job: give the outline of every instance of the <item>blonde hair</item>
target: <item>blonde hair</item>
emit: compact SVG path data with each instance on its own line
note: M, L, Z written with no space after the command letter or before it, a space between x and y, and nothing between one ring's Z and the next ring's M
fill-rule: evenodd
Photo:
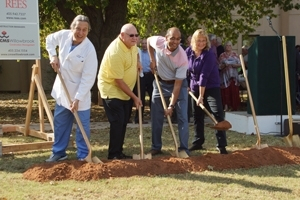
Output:
M191 40L191 47L193 51L197 51L196 47L196 43L197 39L201 37L205 37L206 39L206 48L205 46L204 50L208 50L211 46L211 45L208 35L204 29L197 29L193 34Z

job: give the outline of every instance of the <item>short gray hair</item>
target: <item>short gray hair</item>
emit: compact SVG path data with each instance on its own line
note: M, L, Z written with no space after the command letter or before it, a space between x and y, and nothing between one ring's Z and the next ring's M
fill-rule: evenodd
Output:
M88 17L83 15L77 15L73 20L70 26L71 29L74 29L77 21L81 21L89 23L88 24L88 30L90 31L91 29L90 22Z
M215 34L209 34L208 36L210 41L214 39L218 39L217 38Z

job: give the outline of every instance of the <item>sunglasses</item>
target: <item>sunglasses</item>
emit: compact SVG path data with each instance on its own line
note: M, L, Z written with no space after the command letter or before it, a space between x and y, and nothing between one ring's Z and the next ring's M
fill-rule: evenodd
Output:
M125 33L130 37L135 37L133 36L138 37L139 37L139 34L131 34Z

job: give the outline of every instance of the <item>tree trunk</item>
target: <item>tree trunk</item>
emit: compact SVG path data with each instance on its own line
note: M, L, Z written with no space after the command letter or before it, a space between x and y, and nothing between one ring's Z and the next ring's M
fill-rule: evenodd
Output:
M92 35L99 38L98 44L99 48L96 48L98 60L99 65L98 66L100 66L102 58L106 49L113 40L117 37L120 32L121 28L126 22L127 10L127 6L128 0L110 0L108 5L105 9L105 13L104 17L105 19L100 31ZM92 89L92 102L96 104L98 104L98 95L97 78ZM93 41L93 39L91 36L91 41Z
M127 10L127 6L128 0L109 0L108 4L104 9L104 14L102 7L97 8L94 6L83 6L82 9L85 13L82 13L90 18L91 30L88 35L88 37L94 45L97 54L98 62L98 68L97 72L99 71L99 67L101 63L102 58L106 49L111 42L117 37L120 32L121 28L126 22ZM66 2L65 0L60 0L62 1L57 1L56 5L62 17L70 24L76 15L72 10L64 6ZM92 89L92 102L98 105L98 96L97 77Z

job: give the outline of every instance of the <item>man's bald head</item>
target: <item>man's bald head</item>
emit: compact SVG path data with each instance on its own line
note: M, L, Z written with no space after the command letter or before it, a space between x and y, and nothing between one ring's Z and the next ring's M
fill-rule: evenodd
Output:
M130 47L135 46L139 38L136 27L132 24L128 23L128 24L123 25L121 29L121 33L120 33L119 37L122 41L127 47L128 48L132 48Z

